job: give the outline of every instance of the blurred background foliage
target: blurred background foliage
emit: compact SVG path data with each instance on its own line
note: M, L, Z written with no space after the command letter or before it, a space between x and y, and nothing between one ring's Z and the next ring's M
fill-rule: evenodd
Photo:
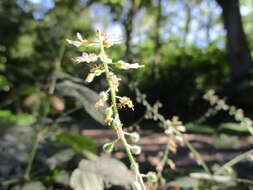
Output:
M25 149L26 142L20 134L29 133L30 128L11 129L12 137L6 136L7 126L31 126L39 133L42 125L49 131L53 130L54 136L46 135L50 140L45 146L52 146L51 141L64 142L73 148L78 153L87 156L83 151L97 152L95 146L91 140L77 135L54 131L58 124L63 118L69 121L68 114L72 116L71 132L76 132L75 126L79 121L78 128L99 127L98 123L103 124L102 113L91 109L94 104L98 92L106 86L105 82L98 77L93 84L84 84L84 79L88 72L88 66L81 64L74 64L71 58L80 55L67 45L65 38L75 38L76 33L80 32L84 38L92 37L96 29L113 34L121 41L119 45L112 47L109 54L113 60L123 59L132 62L137 62L146 66L138 71L129 71L126 76L122 76L122 88L119 92L131 96L133 100L135 96L128 86L131 82L138 82L140 90L146 94L151 104L158 100L164 104L160 112L166 116L178 115L184 121L196 121L207 109L209 105L202 100L203 94L210 88L215 89L220 95L228 97L228 101L243 108L250 117L253 113L252 90L253 81L251 56L253 56L253 2L249 0L234 0L228 1L220 0L70 0L0 0L0 133L3 142L13 139L12 143L25 142L13 152L7 152L5 156L16 154ZM127 123L132 123L142 114L143 108L137 104L134 112L124 112L123 117ZM53 168L56 161L44 163L43 158L52 156L53 152L43 150L39 150L39 154L44 155L36 162L46 164L48 168ZM217 115L215 122L230 121L230 118ZM189 125L190 131L201 131L203 127ZM17 161L26 164L29 155L25 154ZM61 173L61 170L53 170L50 180L56 180L54 175ZM2 171L9 174L16 165ZM217 147L222 146L219 139L217 136L216 141ZM56 145L58 151L62 150L62 145ZM76 84L63 83L66 79ZM213 133L215 129L206 127L209 131ZM98 122L91 121L89 114ZM16 168L21 175L23 170ZM29 153L32 147L26 147ZM83 105L87 112L82 111ZM74 154L69 154L69 160ZM69 168L74 169L71 163ZM221 136L227 140L227 136Z

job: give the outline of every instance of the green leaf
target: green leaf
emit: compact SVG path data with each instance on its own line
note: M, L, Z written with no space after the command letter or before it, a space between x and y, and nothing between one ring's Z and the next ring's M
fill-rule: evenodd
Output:
M16 117L16 121L18 125L23 126L30 126L33 122L34 124L35 118L33 118L30 114L24 113L20 113L22 114L18 114Z
M213 139L213 146L214 144L215 148L220 149L232 148L239 143L239 140L237 136L233 136L224 134L219 134L221 135L214 136Z
M11 111L7 110L0 110L0 119L3 119L8 120L14 122L16 121L16 119L15 115L12 114Z
M16 115L11 112L12 111L6 110L0 110L0 120L5 120L11 122L16 123L21 126L27 126L31 125L34 121L34 118L30 115L26 113L21 113Z
M199 185L199 181L200 180L196 179L186 176L187 177L182 177L168 183L170 184L167 184L171 187L175 187L176 186L180 188L190 188L194 189L198 187Z
M65 81L56 85L56 88L59 92L61 94L64 96L69 96L74 97L80 101L81 101L84 107L88 114L89 114L97 121L103 125L105 125L105 110L107 106L106 105L102 108L98 109L95 108L95 103L100 99L99 94L83 85L77 84L70 81Z
M241 127L239 123L227 122L226 123L222 123L219 127L219 132L222 131L224 131L236 133L240 133L249 134L249 132L247 128L245 127Z
M115 185L126 186L124 187L129 186L134 183L135 179L131 174L131 173L125 165L120 161L116 159L103 156L95 160L84 160L84 159L79 163L79 167L80 171L85 172L90 172L95 174L101 177L107 183L109 183Z
M78 152L82 152L83 150L87 150L93 153L96 153L96 146L94 142L90 139L84 136L84 135L70 133L64 132L58 135L57 136L57 140L61 143L69 144L70 145Z
M187 132L194 133L212 134L215 133L215 129L210 126L201 124L193 123L187 123L185 126L187 130Z

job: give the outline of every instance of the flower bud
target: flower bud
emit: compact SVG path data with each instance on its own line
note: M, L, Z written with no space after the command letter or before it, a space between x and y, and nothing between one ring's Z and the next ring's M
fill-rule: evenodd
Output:
M141 147L140 147L136 145L135 145L131 147L132 151L135 155L137 155L141 153Z
M83 41L83 39L80 33L78 32L77 31L77 36L78 40Z
M154 172L149 172L148 171L147 176L148 181L153 182L151 183L156 183L158 179L156 173Z
M173 134L173 132L172 128L169 128L165 130L165 134L169 135Z
M167 163L172 170L175 170L176 168L176 166L174 162L170 159L169 160L168 158Z
M114 142L112 142L104 144L103 149L104 151L109 153L112 152L112 151L114 147Z
M132 141L134 142L138 142L140 138L139 134L136 132L132 132L134 133L129 134Z
M178 127L177 125L177 129L181 132L185 132L186 130L186 129L183 125L179 125Z

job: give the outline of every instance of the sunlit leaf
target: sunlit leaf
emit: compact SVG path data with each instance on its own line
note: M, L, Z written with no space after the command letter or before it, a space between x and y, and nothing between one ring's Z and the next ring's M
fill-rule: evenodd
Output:
M135 180L126 166L121 162L120 161L113 158L103 157L99 157L98 159L94 161L88 160L83 160L79 163L79 167L80 171L90 172L95 174L101 177L106 182L115 185L130 186L128 185L133 184L134 180Z

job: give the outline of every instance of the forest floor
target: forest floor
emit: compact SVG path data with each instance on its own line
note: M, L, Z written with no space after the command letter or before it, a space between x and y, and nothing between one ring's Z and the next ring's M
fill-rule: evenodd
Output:
M210 168L216 164L223 164L228 161L232 159L238 155L247 151L253 148L253 137L245 137L245 136L237 138L236 144L229 146L220 148L214 145L214 135L198 134L185 134L187 139L196 149L200 153L202 157ZM168 138L165 134L161 133L156 133L152 130L143 130L140 132L141 138L137 144L141 146L142 150L142 155L137 157L138 161L145 164L146 169L154 168L160 161L158 156L159 152L163 152L167 143ZM200 168L195 161L191 156L186 146L178 146L177 154L170 154L169 157L176 163L177 172L184 173L184 171L197 169ZM86 129L81 132L85 135L93 139L97 144L101 152L103 144L111 139L115 139L113 130L103 129ZM238 176L242 178L249 178L253 179L253 163L246 160L244 160L236 164L234 168L237 172ZM127 159L125 154L121 151L115 150L114 156L118 158L123 160ZM222 146L223 142L220 142ZM117 149L120 150L120 147Z

